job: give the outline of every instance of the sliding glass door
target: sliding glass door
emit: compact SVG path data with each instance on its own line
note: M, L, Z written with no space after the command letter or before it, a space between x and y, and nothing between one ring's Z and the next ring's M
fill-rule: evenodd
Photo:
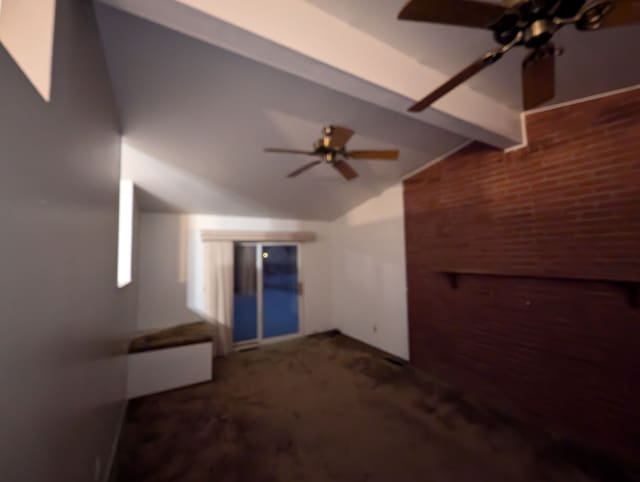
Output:
M233 342L239 342L258 339L258 272L257 253L255 245L234 244L234 302L233 325Z
M234 315L233 338L236 343L247 342L292 335L300 333L300 305L299 254L298 245L292 244L257 243L237 243L234 250Z
M262 308L263 334L264 338L280 336L299 332L299 314L298 247L293 245L262 246Z

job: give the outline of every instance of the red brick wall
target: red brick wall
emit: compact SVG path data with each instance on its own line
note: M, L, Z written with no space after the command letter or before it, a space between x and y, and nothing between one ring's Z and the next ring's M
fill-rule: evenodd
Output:
M508 400L519 407L530 420L569 433L597 447L613 450L630 457L640 457L640 310L631 306L624 286L582 280L640 281L640 89L527 116L529 146L506 154L476 143L405 181L405 196L411 361L420 368L435 372L455 385L482 396ZM459 276L457 290L440 271L485 273ZM485 274L517 275L512 277L492 277Z

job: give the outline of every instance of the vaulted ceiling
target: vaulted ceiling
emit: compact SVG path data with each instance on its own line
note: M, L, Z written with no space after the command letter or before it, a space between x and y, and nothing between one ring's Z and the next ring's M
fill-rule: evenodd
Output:
M368 33L424 64L431 66L448 75L453 75L487 51L495 47L491 32L479 29L394 20L407 0L305 0L357 28ZM621 27L591 32L581 32L570 25L559 31L553 40L556 44L564 48L564 53L557 61L557 96L547 104L553 104L626 87L640 82L640 62L633 59L640 59L640 26ZM516 49L498 63L470 80L468 85L510 107L521 110L520 64L527 51L523 49ZM489 3L500 3L500 0L488 0Z
M308 219L332 219L397 182L408 173L465 142L464 138L440 128L420 122L194 39L125 13L106 7L99 11L110 71L122 119L125 144L123 150L124 172L143 190L143 209L256 216L290 217ZM311 159L303 156L263 153L264 147L284 147L306 150L321 136L321 128L329 123L353 128L357 132L348 145L352 148L399 148L400 161L350 161L361 177L348 183L327 165L321 165L294 179L285 176Z
M397 21L396 17L405 0L281 0L275 4L258 0L231 2L203 0L101 0L118 9L97 5L106 54L123 122L125 171L145 192L144 209L243 215L332 219L398 181L408 173L474 138L503 149L523 142L519 67L524 52L515 51L420 114L407 113L408 106L495 45L489 33L472 29ZM640 40L640 26L585 33L567 27L556 36L566 53L558 62L556 103L640 83ZM263 147L309 148L325 124L347 125L356 131L350 148L400 148L400 162L353 161L361 177L347 184L329 166L320 166L296 179L284 179L287 173L303 164L309 158L262 153Z

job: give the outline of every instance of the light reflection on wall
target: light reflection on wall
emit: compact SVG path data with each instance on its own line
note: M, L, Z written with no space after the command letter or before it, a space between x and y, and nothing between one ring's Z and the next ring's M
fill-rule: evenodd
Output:
M118 247L117 285L120 289L132 282L132 261L133 239L134 190L134 183L130 180L122 179L120 182L119 207Z
M51 84L56 6L56 0L0 0L0 42L11 56L44 100L48 102L51 97Z

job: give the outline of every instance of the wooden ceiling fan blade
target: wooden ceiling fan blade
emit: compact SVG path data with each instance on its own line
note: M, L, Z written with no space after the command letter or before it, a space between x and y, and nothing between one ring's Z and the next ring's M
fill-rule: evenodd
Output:
M600 28L607 28L630 25L636 24L640 24L640 0L618 0L613 2L611 9L604 17Z
M539 48L526 57L522 64L522 71L523 109L528 110L534 108L551 99L555 96L555 47L551 43Z
M294 150L288 149L270 148L266 148L265 147L264 152L271 153L276 153L295 154L310 155L314 155L315 153L310 151Z
M410 0L399 13L398 19L454 25L468 27L489 28L498 22L509 9L502 5L469 0Z
M330 126L331 130L329 145L330 148L339 150L343 148L353 135L354 131L350 129L344 127L338 126Z
M347 151L346 156L350 159L355 159L378 160L397 160L399 156L399 150L355 150L353 151Z
M351 180L359 176L358 175L357 172L348 164L345 161L339 160L332 163L332 165L335 169L339 171L342 176L347 180Z
M415 112L420 112L424 110L436 101L485 68L494 63L502 57L503 53L499 50L494 50L486 54L464 69L428 95L410 107L408 111Z
M308 170L316 166L317 165L322 163L322 161L318 160L310 163L290 173L287 177L287 178L291 178L299 176L299 175Z

